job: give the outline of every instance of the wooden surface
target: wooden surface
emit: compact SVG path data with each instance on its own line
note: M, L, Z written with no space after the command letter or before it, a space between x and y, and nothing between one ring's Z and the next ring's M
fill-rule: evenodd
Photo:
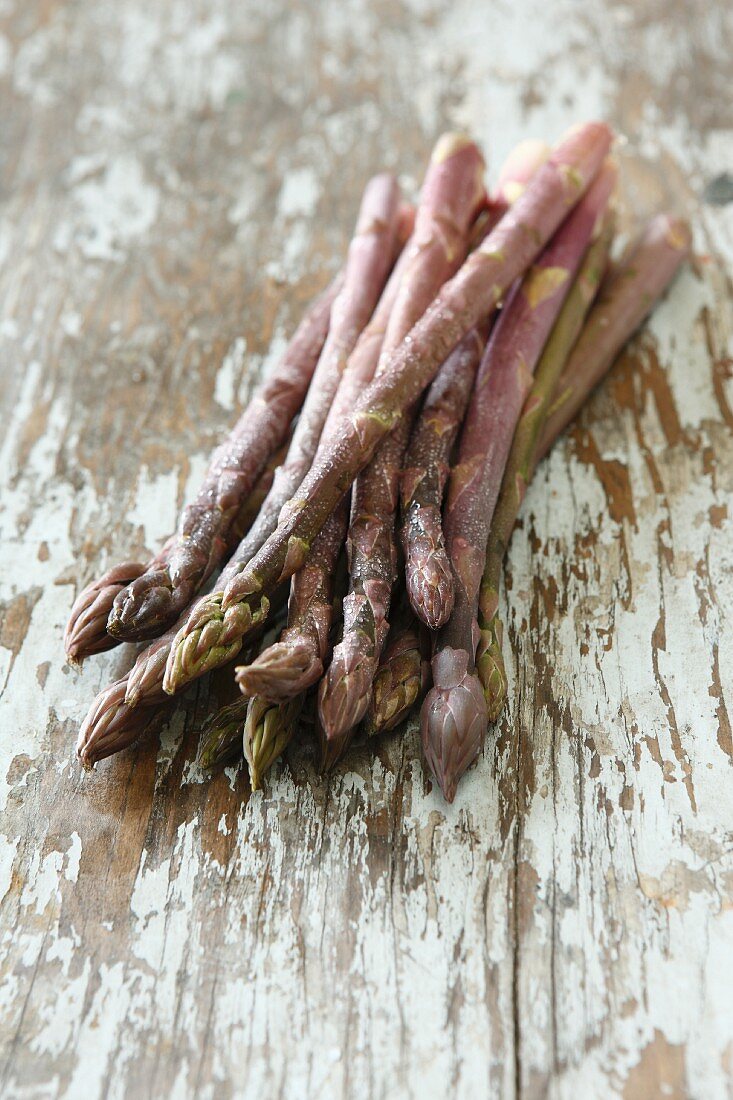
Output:
M733 738L730 721L733 589L733 390L730 354L733 209L722 173L733 171L730 101L733 9L722 0L523 0L519 3L239 0L1 0L2 104L0 582L0 1094L9 1097L368 1097L518 1097L721 1098L733 1095ZM554 137L578 117L607 116L629 139L620 151L626 204L640 216L665 203L692 217L698 257L571 434L540 469L510 553L507 613L512 705L449 808L425 777L413 728L351 756L328 782L315 775L308 744L277 769L267 795L251 796L239 770L204 779L193 762L209 688L192 690L157 743L82 775L71 757L77 727L93 694L132 659L127 650L88 661L79 675L63 664L61 630L77 587L109 563L156 549L200 476L207 454L344 249L364 178L379 166L398 167L413 186L441 127L467 125L485 145L492 169L519 137Z

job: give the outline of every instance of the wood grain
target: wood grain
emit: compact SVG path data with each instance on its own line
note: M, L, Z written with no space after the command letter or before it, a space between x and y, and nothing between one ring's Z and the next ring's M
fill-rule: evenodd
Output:
M0 69L2 108L0 323L0 1094L10 1097L518 1097L721 1098L733 1095L733 739L731 734L733 417L732 316L733 207L713 182L733 165L730 104L732 8L706 0L563 0L562 4L353 0L310 5L226 0L3 0ZM161 739L83 776L71 759L76 730L92 695L132 659L125 648L87 663L78 675L62 663L62 627L77 587L114 560L155 551L194 489L210 450L341 255L365 177L382 166L419 180L431 142L445 125L468 127L485 145L492 169L521 136L556 137L573 119L604 115L628 137L620 155L627 223L665 204L693 219L697 258L570 433L540 468L510 552L506 592L511 708L449 808L423 773L414 728L354 752L328 783L316 775L308 741L279 766L267 793L250 796L241 770L205 780L192 763L210 688L200 685L185 698Z

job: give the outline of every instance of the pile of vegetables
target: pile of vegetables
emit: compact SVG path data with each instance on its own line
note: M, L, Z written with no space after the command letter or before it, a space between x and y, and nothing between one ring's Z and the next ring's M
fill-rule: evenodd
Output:
M81 728L77 753L87 768L151 733L166 714L170 696L219 666L230 665L242 696L207 719L199 757L209 767L244 752L253 789L304 726L303 707L312 708L324 768L341 759L357 731L372 737L398 726L422 700L421 735L426 761L449 802L507 700L498 602L502 568L522 498L535 469L668 286L690 249L690 227L667 214L656 215L621 257L612 262L617 168L611 156L614 134L603 123L577 125L553 148L527 141L516 148L487 195L481 151L465 134L444 134L435 146L416 207L403 200L394 177L383 174L368 181L343 269L307 312L279 363L257 390L228 437L214 453L200 490L181 518L177 531L149 563L121 563L85 588L75 602L64 640L72 663L125 642L149 641L127 675L97 696ZM286 618L274 640L270 637L288 593Z

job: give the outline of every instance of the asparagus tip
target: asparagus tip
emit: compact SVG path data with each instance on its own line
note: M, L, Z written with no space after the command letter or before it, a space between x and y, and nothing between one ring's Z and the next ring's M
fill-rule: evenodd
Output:
M298 640L277 642L267 648L249 665L238 666L235 672L236 679L243 693L250 696L261 695L274 702L284 702L305 691L319 679L323 672L322 661L304 636Z
M406 569L406 578L409 601L416 615L431 630L437 630L446 624L452 612L454 604L454 584L449 560L445 549L437 547L417 564L414 560L410 563L413 567Z
M446 801L453 802L460 778L478 755L488 724L487 708L481 684L476 673L468 669L468 655L466 651L446 647L435 655L432 664L434 686L426 697L421 713L421 729L423 748L428 763L441 788Z
M180 592L174 593L168 569L144 573L116 594L106 625L107 632L118 641L142 641L159 635L177 616L175 597L180 596Z

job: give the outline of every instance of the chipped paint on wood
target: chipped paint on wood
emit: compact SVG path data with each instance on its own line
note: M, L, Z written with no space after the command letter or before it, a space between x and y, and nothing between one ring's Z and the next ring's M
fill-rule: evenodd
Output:
M563 1097L727 1097L733 1071L733 915L731 681L733 430L730 273L733 262L733 204L701 202L706 186L731 167L729 8L696 0L491 4L361 0L303 8L287 3L3 0L0 75L5 124L0 231L0 691L0 1091L10 1096ZM131 661L124 648L88 662L78 675L62 663L61 629L77 586L119 556L143 557L157 546L200 477L208 451L282 345L304 305L337 264L365 177L379 167L396 168L413 184L440 129L466 127L484 143L492 170L520 137L557 135L571 120L607 115L629 139L619 150L627 215L669 204L693 219L697 258L570 432L537 472L511 550L503 608L510 650L510 708L450 808L433 792L420 763L415 728L357 750L328 783L316 775L308 741L276 769L266 794L250 795L239 768L206 780L192 760L212 687L193 688L156 743L82 775L70 760L76 729L92 695Z

